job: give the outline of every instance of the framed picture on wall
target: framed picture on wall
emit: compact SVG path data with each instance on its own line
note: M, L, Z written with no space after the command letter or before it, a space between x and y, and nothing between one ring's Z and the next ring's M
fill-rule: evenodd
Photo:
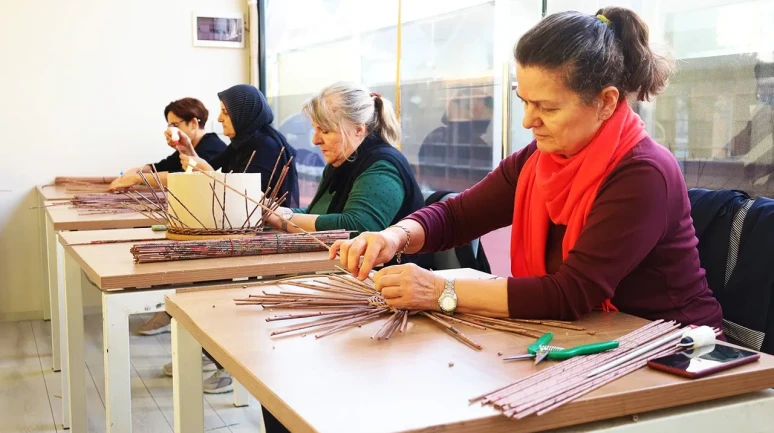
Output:
M193 45L201 47L215 47L238 48L244 48L245 44L245 31L244 14L240 13L211 13L193 12Z

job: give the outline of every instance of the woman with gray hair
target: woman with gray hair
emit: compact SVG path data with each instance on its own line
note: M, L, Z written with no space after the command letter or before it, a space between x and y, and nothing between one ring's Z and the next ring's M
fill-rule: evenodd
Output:
M384 229L423 206L423 197L406 158L397 148L401 135L401 129L391 102L361 85L353 83L339 82L324 88L321 92L304 103L302 111L310 117L314 128L313 143L319 147L327 164L317 191L310 205L303 209L280 208L278 213L306 231L344 229L357 233ZM271 216L266 220L272 226L290 232L299 231L276 216Z
M310 205L303 209L279 208L278 213L306 231L341 229L351 230L356 233L382 230L402 219L423 206L423 197L407 160L397 147L401 136L401 128L391 102L361 85L353 83L339 82L327 87L303 104L302 111L310 117L314 128L313 143L321 149L326 164L319 187ZM289 431L264 408L263 416L266 433L276 433ZM273 214L266 221L274 227L290 232L299 231ZM414 255L390 262L411 262L422 265L422 256Z

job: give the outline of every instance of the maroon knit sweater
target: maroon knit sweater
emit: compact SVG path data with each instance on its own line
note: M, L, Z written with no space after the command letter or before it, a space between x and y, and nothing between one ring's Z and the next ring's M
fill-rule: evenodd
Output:
M563 261L561 249L565 226L551 225L547 240L545 277L508 278L508 307L510 317L544 319L578 319L609 298L620 311L648 319L676 320L681 323L721 327L722 314L720 306L709 289L700 263L685 183L676 160L668 150L646 137L628 153L601 186L576 245ZM439 251L464 244L489 232L512 224L516 184L523 165L537 148L535 142L503 160L497 168L477 184L454 198L422 209L407 217L420 223L425 231L425 243L421 252Z

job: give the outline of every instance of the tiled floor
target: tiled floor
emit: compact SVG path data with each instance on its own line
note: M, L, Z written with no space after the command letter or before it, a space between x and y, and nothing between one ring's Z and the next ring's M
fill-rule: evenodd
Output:
M54 433L62 431L61 376L52 370L50 322L38 321L0 323L0 420L3 433ZM134 335L130 338L133 433L173 432L172 379L161 374L161 366L171 361L170 333L152 337ZM85 316L87 383L88 432L105 432L104 378L101 316ZM226 394L205 396L205 428L207 432L236 433L260 431L261 414L260 407L252 397L248 408L233 407L233 393ZM129 328L134 330L150 316L133 316Z

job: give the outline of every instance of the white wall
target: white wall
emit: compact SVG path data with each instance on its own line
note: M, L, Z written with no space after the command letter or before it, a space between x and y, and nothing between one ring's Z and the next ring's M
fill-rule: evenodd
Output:
M36 211L27 209L35 204L34 185L51 182L56 175L116 175L124 169L159 159L170 152L162 137L164 128L163 109L169 101L190 95L204 101L210 111L210 130L220 108L216 93L234 84L248 82L248 49L198 48L192 46L192 10L247 12L247 0L0 0L0 191L0 208L0 321L43 316L43 279Z

